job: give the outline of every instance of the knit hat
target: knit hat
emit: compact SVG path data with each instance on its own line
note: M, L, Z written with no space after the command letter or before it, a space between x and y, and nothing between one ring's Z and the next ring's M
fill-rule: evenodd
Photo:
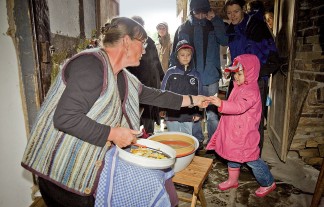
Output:
M168 29L168 24L165 22L161 22L157 24L156 29L158 29L160 27L166 27L164 28Z
M209 0L190 0L189 5L190 13L195 12L200 13L198 12L202 12L206 13L210 11L210 5Z

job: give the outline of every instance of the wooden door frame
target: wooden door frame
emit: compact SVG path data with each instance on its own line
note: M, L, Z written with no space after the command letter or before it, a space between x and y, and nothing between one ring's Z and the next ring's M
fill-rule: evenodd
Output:
M283 126L282 136L276 133L275 129L272 129L271 123L268 123L270 140L271 140L278 155L280 159L284 162L286 161L289 147L290 147L290 141L294 135L296 129L292 129L290 121L291 117L292 92L293 87L293 80L294 62L295 64L294 58L296 53L294 52L296 45L296 37L295 39L296 34L297 14L297 4L294 0L294 12L292 20L291 37L287 37L290 41L289 53L287 57L287 64L283 65L283 66L279 72L281 72L287 76L286 94L285 101L284 111ZM280 11L284 8L281 8L281 4L285 4L287 0L275 0L275 12L274 31L276 38L278 33L280 17ZM282 70L287 66L287 72ZM282 139L277 142L272 139L278 139Z

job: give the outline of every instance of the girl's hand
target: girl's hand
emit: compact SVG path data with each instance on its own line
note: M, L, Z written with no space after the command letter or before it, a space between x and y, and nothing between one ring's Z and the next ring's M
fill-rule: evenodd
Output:
M210 103L217 106L218 107L222 106L221 105L221 101L223 101L219 98L215 96L211 96L209 97L210 99Z
M108 137L108 141L112 141L117 146L122 148L127 146L133 143L136 143L137 138L135 137L142 132L123 127L111 127L110 132Z

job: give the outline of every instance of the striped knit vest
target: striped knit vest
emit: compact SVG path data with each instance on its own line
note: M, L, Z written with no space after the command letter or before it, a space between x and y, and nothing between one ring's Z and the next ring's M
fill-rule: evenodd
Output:
M104 67L103 87L100 96L88 113L87 116L99 123L113 127L121 126L139 130L139 92L141 85L137 78L129 73L126 69L122 71L125 79L126 87L126 91L123 103L121 103L117 83L114 77L106 52L98 48L86 50L73 57L64 65L55 82L50 89L44 102L41 107L30 135L24 154L22 161L22 166L33 173L50 181L69 191L82 195L89 195L93 194L97 187L101 170L103 166L105 154L110 147L110 141L103 147L95 146L56 129L53 124L53 116L58 102L65 88L64 71L68 63L72 60L82 55L93 55L102 61Z

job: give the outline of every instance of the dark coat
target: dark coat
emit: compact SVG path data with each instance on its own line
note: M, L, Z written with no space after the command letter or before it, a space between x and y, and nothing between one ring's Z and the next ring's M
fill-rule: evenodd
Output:
M147 44L146 53L142 57L140 61L140 65L136 67L127 67L127 69L141 81L145 85L154 88L160 89L161 85L161 81L163 80L164 74L158 55L157 49L156 48L155 43L149 36L147 40ZM144 110L142 116L141 116L144 127L148 133L153 133L154 129L154 121L159 124L160 122L159 112L159 108L154 106L148 105L140 105Z

